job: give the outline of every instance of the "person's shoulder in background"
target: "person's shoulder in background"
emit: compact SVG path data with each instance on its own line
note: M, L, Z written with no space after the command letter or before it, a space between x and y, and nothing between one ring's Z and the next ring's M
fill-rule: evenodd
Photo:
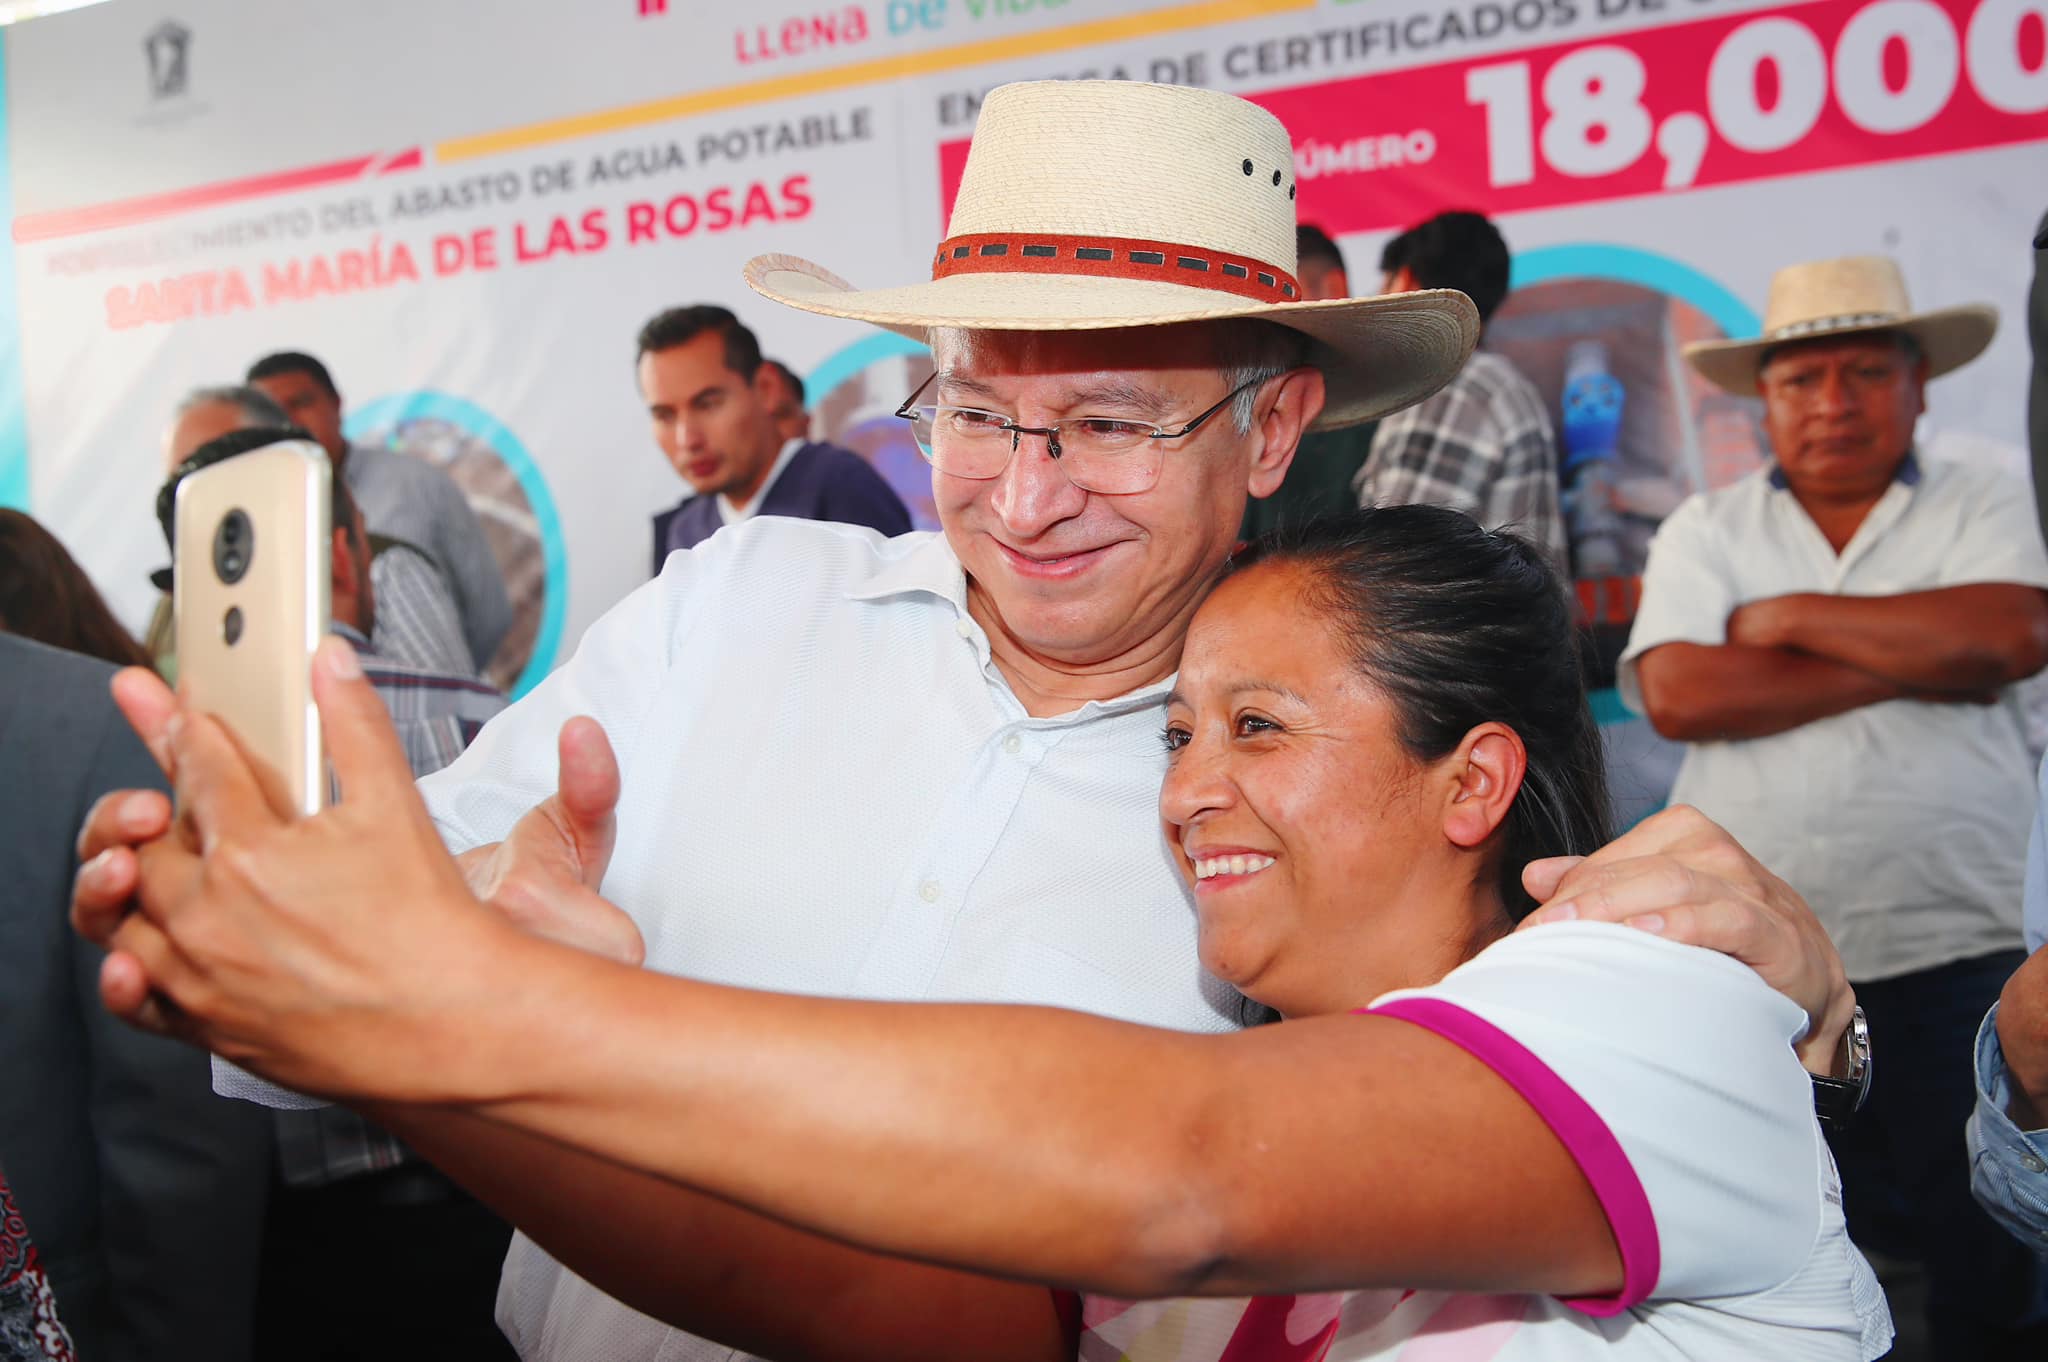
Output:
M795 458L810 463L801 473L795 464L782 475L785 480L811 482L817 495L815 518L868 526L886 535L902 534L914 528L910 513L898 493L869 461L851 450L825 442L811 442Z
M0 1074L6 1075L8 1101L0 1104L0 1144L23 1216L40 1247L61 1312L87 1358L247 1357L271 1145L266 1114L212 1095L206 1055L176 1042L134 1030L107 1014L96 998L101 953L71 932L68 919L75 836L93 802L114 789L164 787L160 769L118 711L107 688L115 666L0 633L0 907Z

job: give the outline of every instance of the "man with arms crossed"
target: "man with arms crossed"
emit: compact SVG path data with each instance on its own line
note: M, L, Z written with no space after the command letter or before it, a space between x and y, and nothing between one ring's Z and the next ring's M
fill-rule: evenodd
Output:
M1992 470L1916 459L1912 440L1928 380L1970 361L1990 342L1997 314L1982 305L1915 314L1890 259L1861 257L1788 267L1774 277L1762 340L1694 344L1687 356L1707 378L1731 392L1763 395L1775 464L1728 488L1690 499L1664 523L1649 553L1641 607L1620 670L1621 691L1666 737L1690 743L1672 798L1699 806L1811 899L1843 957L1883 1059L1883 1076L1856 1128L1830 1134L1843 1177L1849 1227L1861 1243L1928 1263L1930 1332L1938 1357L2003 1358L2033 1295L2035 1263L1971 1201L1960 1131L1972 1108L1968 1050L1980 1020L2022 958L2018 903L2034 789L2020 711L2005 689L2048 663L2048 562L2025 490Z
M985 103L951 227L929 284L859 294L809 262L763 256L748 281L777 300L931 338L939 374L901 408L917 431L972 432L933 474L943 533L883 539L828 525L763 517L669 559L662 573L590 630L572 662L487 728L467 756L422 788L478 892L534 928L664 970L727 983L849 996L1037 1002L1197 1031L1235 1026L1239 1001L1199 971L1192 909L1156 822L1165 704L1187 622L1231 551L1247 497L1277 487L1305 428L1365 420L1425 394L1457 369L1478 328L1468 301L1448 293L1309 304L1293 279L1292 149L1282 125L1246 102L1210 92L1107 81L1006 86ZM474 1121L399 1109L383 1119L524 1227L506 1264L499 1319L526 1358L711 1358L730 1354L634 1312L630 1303L771 1356L802 1349L808 1331L874 1329L893 1303L863 1301L835 1269L842 1251L611 1166ZM1826 1065L1851 1007L1829 947L1796 899L1698 816L1679 812L1537 886L1554 916L1615 917L1654 907L1656 930L1732 948L1816 1016L1808 1063ZM87 835L77 911L88 929L119 911L134 885L132 845L161 832L161 812L105 804ZM779 1280L802 1284L790 1311L773 1322L729 1312L731 1249L774 1253ZM118 956L105 981L109 1004L146 1019L152 1014L136 961ZM961 1318L959 1357L999 1322ZM931 1271L930 1309L947 1310L949 1273ZM1053 156L1041 144L1048 121L1068 130Z

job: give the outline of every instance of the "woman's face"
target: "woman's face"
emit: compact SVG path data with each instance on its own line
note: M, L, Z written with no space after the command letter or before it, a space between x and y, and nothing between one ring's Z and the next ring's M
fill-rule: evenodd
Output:
M1193 620L1167 717L1169 766L1160 801L1165 830L1196 898L1203 966L1244 993L1293 1017L1358 1007L1385 988L1428 981L1461 959L1470 921L1443 900L1470 898L1471 866L1443 835L1444 810L1456 780L1411 758L1398 740L1393 704L1359 674L1328 619L1300 599L1308 570L1293 564L1256 566L1227 578Z

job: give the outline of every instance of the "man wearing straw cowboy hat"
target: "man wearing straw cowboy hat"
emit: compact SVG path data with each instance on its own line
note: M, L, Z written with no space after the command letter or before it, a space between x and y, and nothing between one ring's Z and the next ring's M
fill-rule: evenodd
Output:
M1859 257L1786 267L1773 280L1761 339L1690 345L1688 360L1724 390L1763 397L1774 464L1729 488L1693 497L1666 520L1650 550L1640 611L1620 668L1622 693L1667 736L1691 743L1672 796L1701 808L1810 898L1840 951L1885 1063L1866 1109L1852 1129L1833 1131L1852 1233L1877 1247L1927 1260L1935 1357L2001 1358L2030 1299L2032 1260L1972 1203L1961 1129L1973 1106L1970 1054L1976 1026L2022 958L2019 907L2034 787L2020 713L2005 689L2048 663L2048 561L2025 489L1994 471L1915 459L1912 441L1928 381L1972 361L1990 342L1998 317L1989 305L1916 312L1890 259Z
M1309 303L1294 276L1293 159L1286 129L1249 102L1210 92L1120 82L1004 86L985 101L950 228L925 284L859 292L817 266L782 255L755 259L746 278L760 293L809 311L870 321L933 344L938 376L901 405L931 463L943 534L888 538L851 526L758 518L669 559L663 573L592 627L570 663L487 728L465 758L422 789L477 892L535 929L669 971L735 984L853 996L1035 1001L1200 1031L1237 1025L1236 999L1199 972L1190 904L1157 833L1163 709L1186 623L1230 552L1247 498L1276 488L1304 430L1366 420L1427 395L1458 369L1478 330L1471 302L1455 292ZM609 1165L441 1112L386 1109L379 1117L590 1277L572 1275L523 1237L508 1257L498 1316L525 1357L623 1359L729 1356L632 1310L603 1292L728 1333L729 1247L779 1228ZM1823 1021L1807 1047L1820 1056L1839 1041L1850 1005L1830 949L1796 897L1695 816L1651 823L1541 890L1582 896L1585 916L1664 909L1670 935L1727 945ZM745 1339L780 1351L816 1322L856 1330L884 1303L853 1300L786 1238L772 1241L794 1287L786 1335ZM115 857L82 873L76 908L85 922L119 909L131 887ZM97 811L82 841L87 854L157 836L162 826L112 804ZM148 1018L143 980L118 961L104 988L111 1006Z

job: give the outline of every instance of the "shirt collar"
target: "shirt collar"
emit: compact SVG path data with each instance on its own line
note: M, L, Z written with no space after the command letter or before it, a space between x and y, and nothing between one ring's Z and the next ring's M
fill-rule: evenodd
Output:
M890 561L865 580L848 590L847 597L854 600L878 600L900 594L925 594L935 596L952 604L965 618L966 594L964 570L942 532L929 532L924 541L909 552Z
M793 437L784 443L760 488L744 510L737 508L724 493L717 494L716 507L724 524L733 524L749 519L757 513L777 481L793 458L808 442L802 437Z
M1915 452L1909 449L1895 473L1894 481L1909 488L1916 488L1922 480L1923 473ZM1784 491L1789 490L1789 485L1781 467L1774 459L1768 469L1769 485L1775 490Z

